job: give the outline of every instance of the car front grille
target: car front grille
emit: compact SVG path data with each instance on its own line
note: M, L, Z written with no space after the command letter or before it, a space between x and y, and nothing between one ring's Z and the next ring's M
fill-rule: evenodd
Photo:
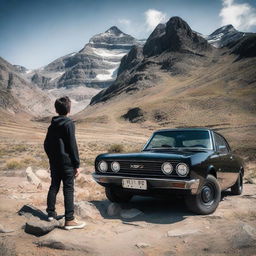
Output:
M108 170L106 174L110 174L130 176L143 177L174 177L179 178L179 177L175 170L177 165L179 161L172 160L167 162L170 162L173 166L173 171L170 175L166 175L162 172L161 168L162 164L166 161L122 161L118 160L118 161L120 165L120 171L117 173L113 173L111 169L111 165L112 161L107 161L108 165Z

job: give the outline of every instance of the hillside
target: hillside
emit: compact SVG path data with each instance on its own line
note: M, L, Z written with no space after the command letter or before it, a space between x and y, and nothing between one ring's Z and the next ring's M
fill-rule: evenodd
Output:
M11 113L25 113L29 115L37 115L35 116L48 115L53 113L52 104L52 100L50 96L45 92L30 83L26 80L18 73L17 68L6 61L0 57L0 88L1 92L0 97L0 107L1 113L5 113L7 115Z
M193 32L186 22L174 16L166 25L160 25L152 32L143 48L137 46L126 56L122 59L119 74L115 83L95 96L92 100L90 106L76 116L77 119L98 121L104 119L106 124L115 127L123 127L129 122L137 122L134 127L140 126L146 130L162 127L206 126L219 130L231 140L232 146L247 155L254 155L255 138L254 133L255 127L256 101L255 90L256 80L255 67L256 63L255 52L255 39L253 35L247 36L240 39L226 48L217 49L213 47L204 39ZM136 108L133 112L128 110ZM251 54L248 56L248 49Z

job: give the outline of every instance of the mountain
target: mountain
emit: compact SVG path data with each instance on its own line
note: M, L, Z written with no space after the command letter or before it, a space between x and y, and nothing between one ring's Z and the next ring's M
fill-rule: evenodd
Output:
M113 26L103 33L98 34L92 37L86 45L79 52L66 55L55 60L46 66L29 73L28 78L42 89L65 88L72 88L82 86L93 88L102 88L107 87L115 80L120 62L122 57L127 54L133 45L142 43L140 41L127 34L124 33L115 26Z
M122 92L134 91L142 89L149 86L153 86L150 84L156 80L158 75L151 71L155 69L160 69L168 71L174 75L183 74L196 67L193 63L196 59L198 63L204 62L205 58L215 50L205 39L193 31L191 29L187 23L178 17L173 17L165 24L159 24L151 34L144 45L145 46L134 46L128 54L121 61L117 79L112 85L93 97L90 104L92 105L98 102L107 100ZM194 65L192 68L190 64Z
M241 32L237 30L231 25L226 25L216 30L211 34L207 36L204 36L204 37L208 42L209 43L215 47L219 48L224 47L233 42L237 41L243 37L249 33L247 33Z
M23 73L29 72L28 71L28 69L26 67L19 65L13 65L14 68L16 72Z
M121 61L117 79L112 85L93 97L89 106L75 116L76 119L86 122L90 121L96 125L113 127L117 132L128 127L136 137L136 129L144 129L145 132L163 128L188 127L209 127L221 132L230 141L233 148L245 155L255 155L255 143L256 87L256 75L255 71L256 61L256 41L255 34L245 36L223 48L216 48L210 45L207 41L192 30L185 21L177 17L173 17L166 24L158 25L149 37L143 47L135 46Z
M101 89L109 86L115 81L120 63L123 56L127 54L133 45L141 45L145 42L142 40L138 40L131 36L123 32L115 26L113 26L103 33L98 34L92 37L86 45L78 52L74 52L59 58L39 69L33 70L26 70L22 74L26 79L43 90L47 90L50 94L56 97L62 96L64 94L70 97L73 102L73 113L81 110L88 105L92 97L98 93Z
M6 111L10 113L27 113L31 115L41 116L42 115L48 115L53 113L53 102L50 96L45 92L30 83L21 76L20 72L26 72L25 68L21 67L14 66L7 62L7 61L0 57L0 92L1 90L0 99L0 106L1 112Z

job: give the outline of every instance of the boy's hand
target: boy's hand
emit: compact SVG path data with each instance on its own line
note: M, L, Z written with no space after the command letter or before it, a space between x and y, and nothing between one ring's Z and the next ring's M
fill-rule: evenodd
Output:
M79 175L81 171L79 168L75 168L74 171L75 177L79 176Z

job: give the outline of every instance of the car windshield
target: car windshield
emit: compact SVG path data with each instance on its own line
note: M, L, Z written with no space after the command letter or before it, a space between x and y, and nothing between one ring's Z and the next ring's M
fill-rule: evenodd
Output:
M209 132L207 131L199 131L201 130L193 131L188 131L185 130L181 131L163 131L155 133L149 142L144 150L159 149L212 149L212 145Z

